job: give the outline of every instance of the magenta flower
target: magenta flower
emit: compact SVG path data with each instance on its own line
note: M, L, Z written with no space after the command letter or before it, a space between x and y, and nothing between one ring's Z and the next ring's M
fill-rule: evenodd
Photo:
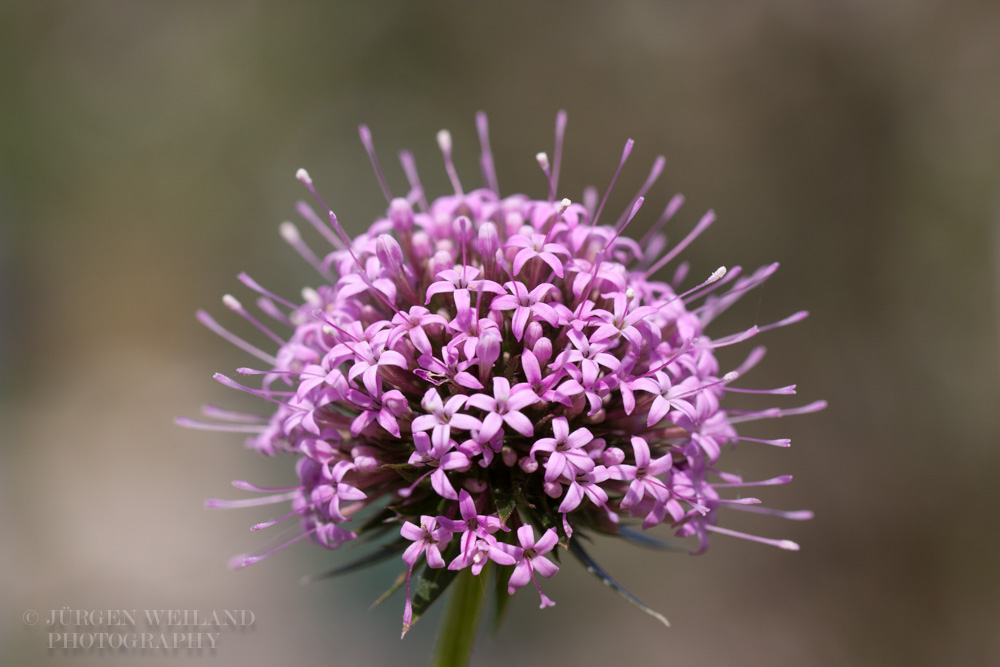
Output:
M751 272L717 269L699 284L682 287L688 266L675 269L670 283L656 276L715 219L709 211L686 237L668 248L661 229L681 206L677 196L639 242L625 235L663 166L662 159L614 225L602 223L604 204L633 147L630 140L604 197L557 198L565 115L559 114L555 159L538 155L547 182L542 199L499 193L483 115L478 119L484 187L466 189L451 159L451 136L443 131L438 137L454 192L428 202L409 152L400 155L409 186L397 197L382 172L366 127L360 132L387 202L383 213L364 234L349 238L303 169L296 176L314 196L322 215L303 202L297 209L325 249L316 251L292 223L282 224L281 235L323 278L323 284L305 289L299 301L278 296L241 273L264 317L255 316L229 295L223 304L275 345L261 350L200 311L199 321L258 360L262 368L237 371L261 379L251 387L219 374L218 382L268 401L273 412L263 417L206 407L209 422L180 419L185 426L249 434L248 445L264 455L284 455L293 461L299 483L271 490L237 481L236 487L269 495L236 501L208 501L213 508L290 503L290 514L254 529L296 518L301 528L292 540L272 551L235 558L234 565L248 565L302 538L333 550L347 544L381 544L374 552L334 572L349 571L386 557L398 558L405 572L404 632L461 573L493 572L511 594L533 581L544 607L554 604L541 590L537 575L550 578L559 568L546 556L569 552L607 584L660 620L666 621L626 592L585 552L580 536L598 533L634 540L634 529L664 524L679 538L693 538L692 552L703 551L712 532L795 550L795 542L758 537L718 526L728 510L746 510L793 519L809 518L810 513L761 509L742 489L788 482L789 476L750 482L726 470L727 451L739 441L787 447L783 438L740 437L736 425L822 409L822 401L798 408L742 411L729 408L726 393L794 394L793 386L764 391L730 386L761 360L760 347L730 373L721 371L714 351L803 318L800 312L782 321L712 338L704 331L715 318L775 272L776 264Z

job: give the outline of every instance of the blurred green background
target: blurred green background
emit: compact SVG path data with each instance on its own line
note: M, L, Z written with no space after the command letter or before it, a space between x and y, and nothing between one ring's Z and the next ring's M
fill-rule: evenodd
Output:
M1000 3L973 0L545 3L30 2L8 0L0 4L0 568L3 583L0 662L6 665L205 664L424 664L436 630L433 616L398 641L402 599L365 611L396 574L395 564L347 579L301 587L298 578L343 558L303 543L244 572L228 572L225 561L261 542L248 528L270 512L211 513L201 508L204 497L237 497L232 478L279 486L293 478L287 460L263 461L242 448L239 436L182 431L171 420L206 403L259 408L210 380L247 360L193 320L199 306L240 328L218 300L226 292L248 297L234 277L243 269L280 293L293 295L316 278L278 238L277 226L305 193L292 174L305 166L349 230L358 232L383 212L383 200L355 131L367 122L395 190L406 183L393 154L411 148L431 195L449 191L433 135L450 127L464 181L477 179L475 111L488 111L503 192L546 192L533 155L551 148L555 112L569 111L563 193L577 198L586 184L605 186L628 136L638 145L609 206L621 211L660 152L668 167L632 233L639 234L675 191L688 196L674 233L687 229L711 206L720 219L686 254L696 277L724 265L782 262L779 273L712 329L717 336L809 308L807 322L767 334L769 356L748 385L799 384L798 404L826 397L825 413L746 427L749 435L793 438L791 450L740 448L730 466L750 477L792 473L797 481L763 496L774 507L815 509L814 522L734 521L734 525L803 544L797 555L719 536L704 557L663 554L599 542L594 551L622 582L674 622L667 632L597 583L570 559L545 589L558 606L541 612L531 591L517 597L507 627L478 644L473 664L1000 665L1000 544L997 517L1000 192ZM22 611L73 609L253 609L254 631L223 636L214 655L70 656L46 651L44 628L24 626Z

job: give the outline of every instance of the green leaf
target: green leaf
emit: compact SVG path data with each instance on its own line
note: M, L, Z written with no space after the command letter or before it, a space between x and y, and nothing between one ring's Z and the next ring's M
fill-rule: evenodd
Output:
M407 482L413 482L417 480L421 473L419 468L408 463L384 464L378 467L381 470L392 470L396 472Z
M357 538L349 542L350 547L372 542L382 537L388 532L394 529L398 531L397 513L388 507L382 507L367 517L359 528L356 528Z
M352 547L372 542L386 536L384 535L395 527L398 533L398 524L382 524L374 525L368 526L363 526L357 531L358 537L348 543Z
M669 622L663 615L650 608L639 600L616 581L599 565L587 553L580 544L579 539L570 539L570 552L581 561L588 571L596 576L606 585L642 611L669 627Z
M319 573L304 577L299 581L304 584L355 572L382 562L394 557L398 557L410 542L404 538L388 544L382 545L375 551L344 565Z
M427 493L415 498L407 499L387 506L387 509L404 518L414 518L424 515L435 516L443 514L451 501L441 497L434 493ZM429 488L429 481L424 481L418 488L422 487L426 483Z
M632 530L626 527L619 527L618 536L640 546L657 550L685 553L690 553L690 547L686 545L678 540L666 540L655 538L643 533Z
M405 584L407 573L406 569L399 574L391 587L371 604L368 611L370 611L388 599Z

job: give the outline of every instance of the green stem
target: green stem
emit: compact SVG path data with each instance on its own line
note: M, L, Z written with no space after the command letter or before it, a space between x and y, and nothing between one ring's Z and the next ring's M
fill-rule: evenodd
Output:
M431 663L432 667L463 667L469 664L476 637L485 596L485 589L480 577L473 576L469 567L461 571L451 586L451 592L447 611L441 627L436 650Z

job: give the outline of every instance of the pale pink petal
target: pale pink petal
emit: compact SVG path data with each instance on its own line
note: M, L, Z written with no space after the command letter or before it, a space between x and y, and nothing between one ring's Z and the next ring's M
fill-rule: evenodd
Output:
M512 412L504 415L503 419L509 426L522 435L528 437L532 436L534 432L534 425L525 415L519 412Z
M547 578L551 577L558 572L559 567L544 557L537 557L532 560L533 569L542 576Z

